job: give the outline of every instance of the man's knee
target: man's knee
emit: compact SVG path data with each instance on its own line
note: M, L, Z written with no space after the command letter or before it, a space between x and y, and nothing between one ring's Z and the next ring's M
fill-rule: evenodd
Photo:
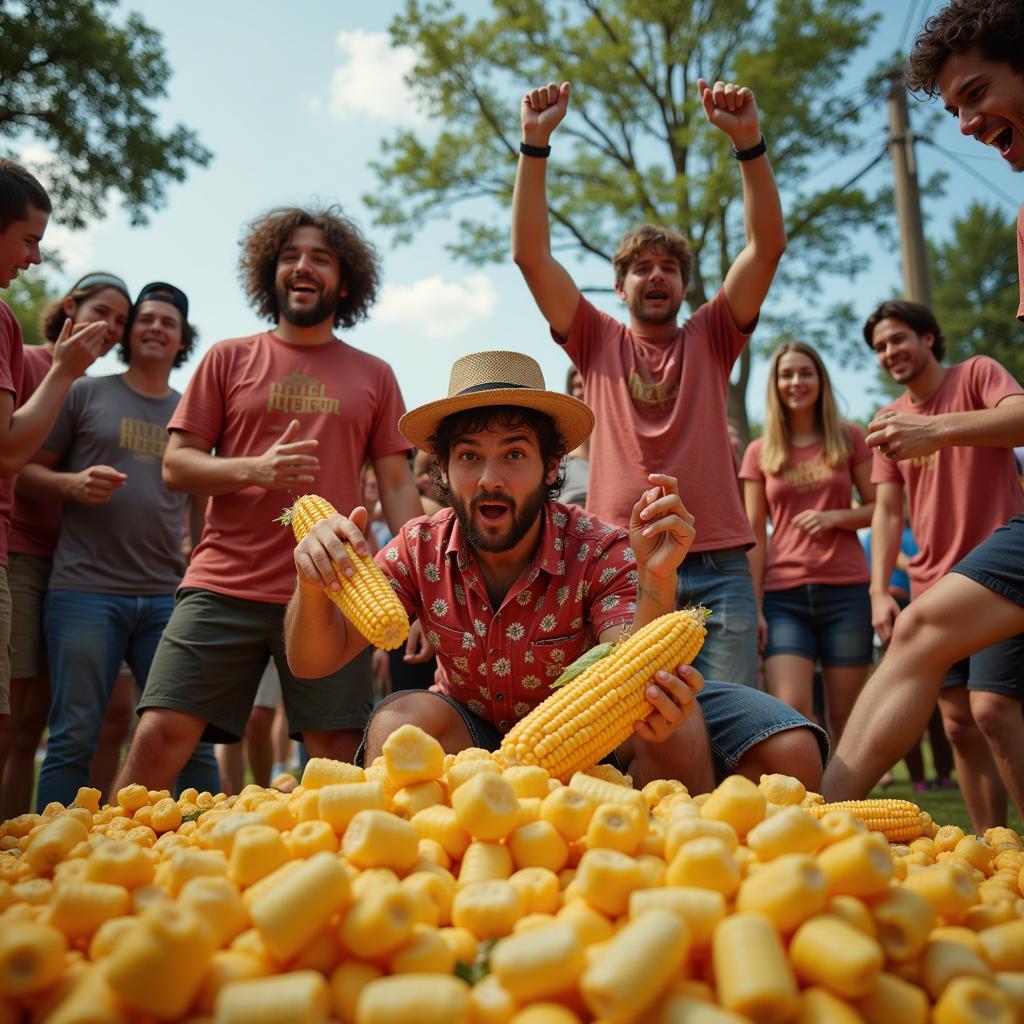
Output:
M782 774L792 776L800 780L809 791L820 791L823 769L820 745L811 728L799 727L777 732L756 744L743 755L737 767L737 772L758 783L762 774Z
M970 704L966 699L952 699L952 692L947 690L940 697L940 707L943 727L950 744L956 748L963 748L978 743L982 738Z
M190 752L200 740L205 725L203 721L192 716L164 708L149 708L142 711L131 748L133 758L148 757L160 757L162 750L170 750L187 746Z
M388 700L371 716L366 745L367 764L379 751L390 734L403 725L410 724L416 726L437 739L448 752L454 752L469 745L472 740L464 721L457 710L437 695L424 691L401 691Z
M970 695L970 710L978 728L992 746L999 750L1008 748L1019 740L1022 724L1021 702L1013 698L1000 694L982 691L973 691Z

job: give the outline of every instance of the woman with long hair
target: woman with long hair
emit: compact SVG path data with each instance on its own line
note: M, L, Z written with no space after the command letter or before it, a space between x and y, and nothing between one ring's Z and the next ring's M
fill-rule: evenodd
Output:
M837 740L866 679L873 654L868 564L855 531L870 524L876 487L870 482L871 456L860 429L840 418L828 373L817 351L807 343L796 341L783 344L774 354L769 371L764 434L749 445L740 470L747 513L757 539L749 557L759 609L759 641L764 657L767 690L810 718L813 712L813 683L816 664L821 664L829 725L833 741ZM855 486L862 503L853 508L852 493ZM773 528L769 539L767 528L769 518Z

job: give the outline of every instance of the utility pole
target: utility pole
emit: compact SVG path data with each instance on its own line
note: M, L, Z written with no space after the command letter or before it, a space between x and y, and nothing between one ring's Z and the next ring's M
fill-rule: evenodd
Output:
M931 291L929 278L914 147L914 137L910 126L904 78L901 69L890 70L887 76L890 82L888 97L890 124L889 148L893 163L895 179L895 196L899 227L905 298L931 306Z

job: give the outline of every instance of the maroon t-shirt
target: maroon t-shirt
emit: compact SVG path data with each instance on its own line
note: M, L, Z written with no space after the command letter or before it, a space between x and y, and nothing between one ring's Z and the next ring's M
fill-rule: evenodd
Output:
M1024 204L1019 211L1017 221L1017 238L1020 294L1020 303L1017 314L1018 319L1024 321Z
M23 338L20 325L9 306L0 298L0 389L10 392L14 399L15 408L22 402L23 354ZM7 565L8 536L10 531L14 489L14 478L0 479L0 565Z

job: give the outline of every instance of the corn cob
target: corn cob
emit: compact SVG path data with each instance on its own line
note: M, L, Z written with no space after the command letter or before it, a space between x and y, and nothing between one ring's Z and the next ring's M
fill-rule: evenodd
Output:
M565 783L575 772L590 768L633 734L635 721L647 719L654 707L645 698L645 688L659 669L674 670L679 664L691 662L700 649L706 634L703 609L689 609L660 616L583 670L517 723L505 737L496 757L506 765L537 764Z
M375 646L387 650L395 649L405 641L409 630L408 616L386 578L370 555L360 556L346 543L355 574L349 579L339 576L340 590L334 591L325 587L324 592L368 641ZM338 514L336 509L322 497L315 495L304 495L282 513L279 522L291 526L297 542L302 540L316 522Z
M864 822L871 831L881 832L890 843L906 842L926 834L926 822L922 811L917 805L909 801L894 799L870 799L806 805L805 809L820 819L832 811L845 811Z

